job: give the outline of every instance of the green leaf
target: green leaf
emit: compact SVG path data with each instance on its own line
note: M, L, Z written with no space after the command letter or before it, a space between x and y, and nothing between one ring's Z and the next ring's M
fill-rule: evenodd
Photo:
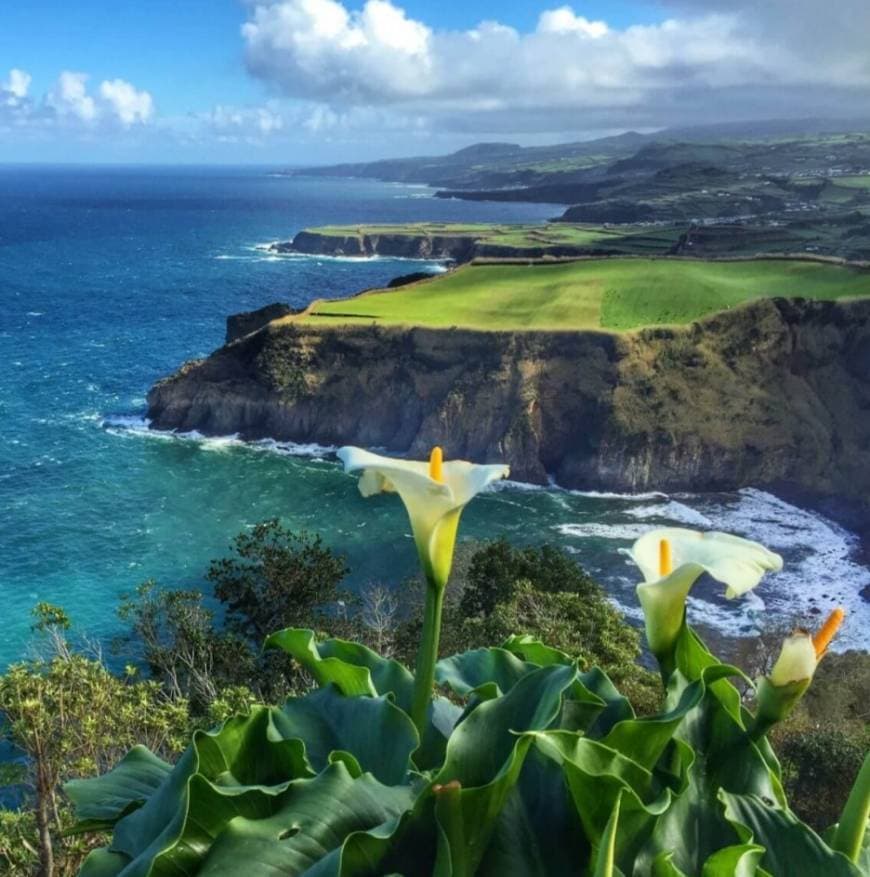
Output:
M725 848L714 853L704 864L701 877L758 877L760 863L765 851L763 847L753 844L742 844Z
M617 834L622 794L621 791L617 796L613 810L605 828L595 859L593 877L615 877L619 872L615 865Z
M273 714L275 732L283 739L298 739L304 742L308 761L316 772L320 772L330 761L332 752L343 751L351 754L363 771L370 772L383 783L395 785L405 782L411 765L410 758L420 743L417 732L409 717L395 705L390 697L345 697L332 684L324 688L312 691L303 697L289 699L282 709Z
M655 827L658 819L668 809L673 797L670 789L661 785L651 772L633 760L600 742L562 731L534 734L536 747L562 767L584 834L591 849L596 851L600 846L617 801L621 798L616 861L620 867L630 868Z
M529 634L511 636L502 645L502 649L509 651L526 661L542 666L550 666L554 664L561 664L568 665L573 664L574 660L568 654L546 645Z
M535 665L521 660L510 652L499 648L480 648L440 660L436 665L436 680L439 684L446 685L461 696L476 695L483 701L507 693L522 677L539 668Z
M107 774L95 778L72 780L64 785L64 790L76 809L77 821L74 832L103 830L111 827L123 816L141 806L154 792L171 772L171 766L142 746L136 746Z
M503 877L515 874L524 877L545 877L576 873L581 863L589 860L590 848L584 837L575 808L563 778L561 767L533 747L526 756L518 782L509 793L501 811L479 872L482 877Z
M482 703L458 725L448 743L445 764L434 781L441 786L457 781L461 787L443 797L436 806L436 816L441 834L436 872L459 876L473 874L485 853L499 814L510 791L516 783L532 738L518 734L546 729L559 717L563 697L576 679L574 666L555 666L536 670L519 680L505 696Z
M410 712L413 695L413 677L409 670L397 661L383 658L363 645L339 639L329 639L317 642L313 630L289 628L270 635L265 642L264 648L277 648L284 651L309 670L321 686L333 683L347 696L362 695L376 696L392 693L398 705L406 712Z
M189 786L193 776L197 774L236 793L251 788L282 787L295 778L312 774L305 756L304 745L299 739L285 740L276 731L273 720L277 711L270 708L254 706L248 716L233 717L215 732L195 732L192 743L163 782L142 806L117 822L110 849L131 859L123 877L147 877L152 858L176 841L184 827L189 805Z
M121 873L128 863L127 857L104 848L100 848L92 851L87 857L78 873L78 877L116 877Z
M158 857L154 864L153 877L175 877L180 873L195 873L201 877L212 875L276 873L301 876L332 851L341 847L351 832L375 828L412 807L413 795L409 787L390 788L379 783L370 775L353 778L343 763L334 763L315 778L295 780L276 795L257 788L231 794L197 776L191 784L190 815L179 841Z
M787 811L766 803L759 796L734 794L722 790L718 797L725 806L725 817L733 826L741 841L746 844L755 843L761 845L765 850L761 865L772 874L793 877L858 877L862 873L844 855L831 849L815 832Z

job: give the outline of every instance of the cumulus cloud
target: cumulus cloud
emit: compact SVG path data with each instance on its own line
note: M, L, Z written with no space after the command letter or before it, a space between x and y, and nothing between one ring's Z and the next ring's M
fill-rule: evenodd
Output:
M86 122L96 119L98 111L94 98L87 93L87 82L89 78L87 74L79 72L62 71L55 86L46 97L46 104L54 110L61 117L72 116Z
M102 82L100 88L100 96L112 110L123 125L128 127L137 123L147 123L152 117L154 113L154 103L150 94L146 91L137 89L131 84L121 79Z
M31 75L25 71L17 68L12 68L9 72L7 77L0 87L0 100L11 106L17 106L26 99L32 79Z
M77 129L84 133L112 126L126 128L150 122L155 114L154 102L150 94L121 79L103 81L94 93L89 88L89 75L83 72L65 70L60 73L55 83L41 99L35 99L30 95L31 75L22 69L12 68L4 81L0 79L0 123L4 128L13 127L19 132L31 128L43 134L56 124L68 131Z
M870 54L866 50L870 13L866 0L842 0L855 12L863 36L837 58L812 31L833 32L820 0L774 0L768 4L738 0L662 0L673 16L659 23L618 28L585 18L567 4L543 11L533 32L523 33L493 20L464 31L439 30L412 18L391 0L369 0L356 12L336 0L253 0L242 33L249 70L285 95L324 103L338 116L354 107L389 107L394 112L424 115L456 130L553 131L595 127L658 125L746 117L836 112L870 96ZM802 23L793 5L815 8L812 27ZM782 24L777 31L769 7L777 7Z

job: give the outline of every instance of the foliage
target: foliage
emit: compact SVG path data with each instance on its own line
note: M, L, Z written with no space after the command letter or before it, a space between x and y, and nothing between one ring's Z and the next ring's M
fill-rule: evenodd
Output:
M346 562L323 544L319 537L289 531L276 520L268 520L235 537L232 555L212 562L206 575L224 611L220 620L199 590L167 590L148 580L122 603L119 615L132 626L132 645L141 650L154 678L160 680L172 696L188 698L196 715L209 715L215 702L224 698L227 689L246 690L262 702L280 702L290 691L305 688L309 679L284 656L276 653L262 654L261 643L269 631L281 626L312 625L338 635L349 632L347 620L334 611L340 598L353 602L338 586L347 572Z
M784 784L794 811L799 814L816 830L821 832L837 821L844 802L858 774L866 754L870 749L870 727L865 723L858 725L831 722L815 723L799 718L783 724L772 732L771 741L782 763Z
M323 617L341 596L338 586L349 570L345 561L323 544L321 538L304 532L292 533L276 519L256 524L250 533L243 532L234 539L234 555L212 562L207 575L217 597L226 607L226 623L231 631L260 643L277 627L312 624L312 620Z
M219 873L325 875L571 875L768 875L858 877L860 870L793 815L783 792L779 765L766 739L752 734L752 718L729 679L740 672L719 662L686 624L679 633L665 707L658 715L639 719L601 669L582 671L571 657L528 637L513 637L500 648L477 649L439 661L436 677L452 697L435 699L421 740L408 715L415 680L405 666L343 640L317 641L309 630L287 630L269 639L308 667L320 687L277 708L256 707L209 733L198 732L184 756L142 804L138 765L133 762L71 790L84 825L98 817L114 824L113 844L88 858L83 877L108 877L128 868L137 873Z
M59 788L61 783L76 777L93 776L112 768L130 746L140 742L168 756L184 748L190 726L187 703L167 699L158 682L115 677L102 663L64 649L57 657L13 665L0 679L0 713L3 717L2 737L27 757L21 779L31 808L18 811L0 811L0 861L10 874L26 874L38 856L42 873L74 874L78 862L94 843L83 839L61 840L61 835L72 824L71 815Z
M441 656L502 642L518 630L576 658L584 669L597 664L621 685L639 713L655 712L662 698L656 677L635 663L641 652L639 632L626 623L601 588L566 551L551 545L519 548L501 539L488 543L476 544L457 561L451 586L452 601L446 606L441 641ZM396 635L395 653L410 665L420 634L420 622L416 618L398 627Z

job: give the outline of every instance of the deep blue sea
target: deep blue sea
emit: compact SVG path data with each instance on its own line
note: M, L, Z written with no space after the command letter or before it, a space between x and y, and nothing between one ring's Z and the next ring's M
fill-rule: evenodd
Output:
M558 209L547 205L493 204L438 200L426 189L366 181L290 178L251 168L61 168L0 166L0 611L0 667L27 654L32 608L38 600L64 605L80 631L105 640L120 629L115 612L121 594L150 577L169 587L200 584L209 559L222 555L235 534L259 520L278 515L290 526L319 532L350 560L352 586L373 582L397 583L413 569L414 556L403 511L394 496L363 501L325 449L154 434L143 421L147 388L187 359L202 356L222 344L226 315L279 300L300 306L314 297L340 297L430 264L382 259L350 260L272 256L261 247L315 224L433 220L510 222L546 219ZM623 551L648 526L665 523L729 530L761 540L787 557L786 572L768 580L750 599L729 605L705 588L692 602L693 617L731 633L750 635L759 627L838 600L852 610L839 645L869 645L870 610L857 594L870 580L870 572L853 560L854 536L829 521L754 489L723 495L621 497L507 485L477 500L464 514L462 535L477 539L505 534L518 541L555 541L576 553L632 618L637 616L633 592L635 575Z

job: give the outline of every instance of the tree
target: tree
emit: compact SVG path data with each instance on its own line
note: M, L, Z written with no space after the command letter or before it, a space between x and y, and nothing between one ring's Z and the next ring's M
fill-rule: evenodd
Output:
M247 641L235 634L216 629L214 612L205 605L203 592L192 590L169 590L160 588L152 579L139 586L134 594L126 596L119 609L119 616L131 625L134 645L140 649L153 677L161 682L171 697L190 699L192 709L197 713L205 713L225 686L249 684L255 673L257 656Z
M168 699L156 681L135 681L135 670L120 678L112 675L102 663L71 652L67 655L15 664L0 678L0 713L3 717L2 737L25 754L23 782L33 801L32 819L25 813L3 819L0 852L6 843L14 852L16 835L21 836L16 855L24 857L29 847L38 851L40 877L52 877L57 870L56 841L71 823L60 787L69 778L97 775L111 768L130 747L140 742L166 755L182 751L191 725L186 701ZM71 852L87 852L76 840L61 846ZM73 873L74 863L63 853L63 873ZM10 854L0 854L0 864L5 856L10 870L15 863ZM36 830L32 841L27 839L30 830Z
M324 545L320 537L303 532L294 533L284 527L276 518L257 524L250 533L242 532L233 542L234 556L213 561L206 576L214 587L215 596L226 606L226 623L230 630L260 645L268 635L282 628L296 626L311 626L328 615L329 611L343 595L338 586L349 570L345 561Z

